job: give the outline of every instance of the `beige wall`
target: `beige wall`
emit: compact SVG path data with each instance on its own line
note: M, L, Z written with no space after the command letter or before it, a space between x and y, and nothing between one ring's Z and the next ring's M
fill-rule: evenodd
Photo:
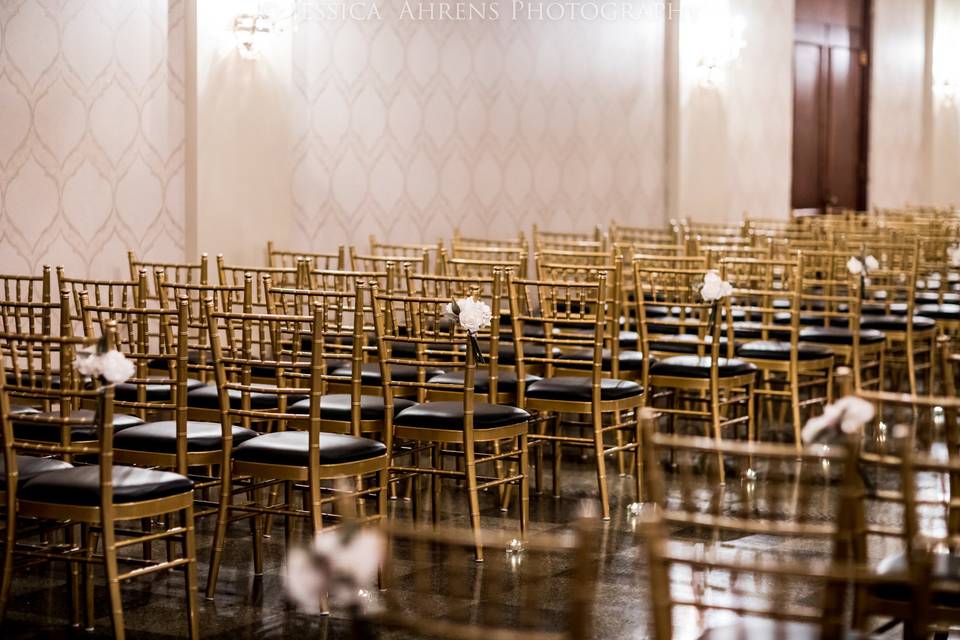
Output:
M932 71L934 86L931 123L931 156L929 186L926 195L929 202L942 205L960 205L960 0L936 0L934 10L935 23L934 27ZM943 82L949 82L951 89L948 95L941 90Z
M62 9L59 3L35 0L0 3L0 136L0 272L38 272L42 263L65 265L71 274L119 277L129 273L125 253L129 248L148 258L174 260L184 258L183 4L179 1L127 0L121 3L75 2Z
M684 11L679 27L679 92L678 215L709 221L739 221L744 213L763 218L784 217L789 214L792 136L792 77L793 3L765 0L683 0ZM737 20L743 23L743 48L735 62L720 66L713 76L705 79L701 61L727 46Z

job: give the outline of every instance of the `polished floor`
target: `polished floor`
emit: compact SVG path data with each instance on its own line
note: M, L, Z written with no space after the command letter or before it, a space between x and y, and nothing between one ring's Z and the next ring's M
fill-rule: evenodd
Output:
M283 560L282 535L276 535L266 542L265 575L260 579L253 578L248 529L240 523L231 531L216 601L201 600L201 630L204 638L238 640L250 638L331 638L352 637L348 618L338 610L328 617L309 616L295 610L285 599L281 573ZM652 631L648 626L649 591L634 530L635 522L628 513L627 504L632 501L632 478L611 477L612 518L600 534L597 544L599 566L593 623L594 638L617 640L651 637ZM13 597L0 638L108 638L111 632L101 577L98 573L97 624L92 633L68 628L68 601L63 567L42 566L21 570L15 579ZM182 576L159 574L123 583L127 637L151 640L185 636ZM596 500L594 467L590 460L565 460L561 499L546 495L531 495L531 518L533 531L559 531L576 518L584 500ZM547 629L558 618L559 593L571 586L572 577L569 562L548 566L550 585L537 605ZM465 493L455 489L444 492L446 523L467 527ZM491 493L482 503L484 528L516 529L515 514L501 514ZM676 630L677 638L695 638L704 626L722 622L721 617L707 620L679 617ZM766 535L721 541L736 548L762 549L785 543ZM205 577L212 521L200 524L201 583ZM410 503L400 500L391 503L395 518L410 518ZM477 601L498 596L494 593L482 592L463 606L478 610ZM400 637L397 632L377 629L381 637ZM895 630L888 637L899 637ZM490 571L490 561L483 570Z

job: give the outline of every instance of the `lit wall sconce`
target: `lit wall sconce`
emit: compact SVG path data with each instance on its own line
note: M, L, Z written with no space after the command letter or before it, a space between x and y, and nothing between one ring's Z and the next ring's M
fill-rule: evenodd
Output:
M273 18L265 14L242 14L235 17L234 25L234 35L240 56L245 59L256 59L264 47L264 41L276 28Z
M728 3L723 0L708 0L700 3L691 13L683 39L689 60L694 66L694 74L699 85L703 87L712 87L722 83L728 67L738 59L746 44L745 37L746 21L742 15L733 15Z

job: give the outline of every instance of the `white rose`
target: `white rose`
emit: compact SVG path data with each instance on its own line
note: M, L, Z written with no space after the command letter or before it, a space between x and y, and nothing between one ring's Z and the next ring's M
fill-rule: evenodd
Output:
M861 398L854 396L846 396L834 403L825 407L822 415L811 418L805 424L801 432L801 440L806 443L812 443L822 438L826 433L839 431L846 434L851 434L860 431L875 415L875 408L873 404Z
M861 275L865 273L863 265L859 259L855 257L852 257L847 261L846 266L849 272L853 275Z
M879 269L880 265L877 259L872 255L870 255L865 258L865 267L867 273L873 272Z
M947 250L950 266L955 267L960 267L960 245L955 245L947 248Z
M724 298L732 293L732 285L721 279L717 271L711 270L706 273L700 291L701 298L706 302L712 302Z
M492 313L488 304L481 301L477 301L472 298L465 298L457 301L460 311L459 316L453 313L452 308L452 304L448 304L445 311L453 318L458 320L462 328L471 333L476 334L480 330L489 326L492 319Z
M78 351L74 364L75 369L83 376L92 377L98 377L101 373L100 360L97 354L91 351Z
M324 572L319 569L311 556L306 550L298 548L288 550L286 566L284 572L284 582L288 596L298 607L309 613L320 613L321 598L325 594L327 582Z
M116 384L124 382L135 375L136 370L134 365L123 353L113 350L96 356L100 359L100 375L109 383Z

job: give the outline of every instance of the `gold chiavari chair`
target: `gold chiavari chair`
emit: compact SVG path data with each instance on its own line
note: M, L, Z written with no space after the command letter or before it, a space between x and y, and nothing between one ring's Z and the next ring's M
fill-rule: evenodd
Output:
M534 252L547 250L584 251L602 252L607 250L607 238L600 225L596 225L592 232L564 232L546 231L539 229L537 225L533 226L533 248Z
M435 244L415 244L387 243L379 241L372 234L369 238L370 255L387 256L394 257L401 261L409 261L424 260L424 273L440 268L440 257L444 250L442 241Z
M331 270L319 269L313 269L307 270L305 276L301 278L302 282L301 288L307 288L315 290L338 291L356 291L358 283L368 283L374 280L381 288L392 289L398 277L396 272L399 265L391 262L384 265L390 269L381 271L355 271L344 269ZM369 329L372 333L372 322Z
M75 564L82 564L86 596L86 627L93 627L94 611L92 565L103 564L114 639L126 637L120 587L121 581L164 570L175 569L184 571L189 638L198 638L196 549L193 518L193 485L189 478L176 473L118 465L113 458L113 386L89 388L71 366L61 366L61 383L55 390L48 388L42 391L53 394L61 408L56 422L38 414L18 415L22 431L47 431L51 424L65 436L46 442L42 436L28 441L17 436L17 424L3 435L5 448L68 458L95 457L99 463L55 470L35 476L18 487L16 508L19 518L35 518L63 523L70 528L80 525L79 541L69 538L66 547L17 548L23 556L69 562L71 587L76 583ZM75 352L85 341L79 338L7 334L0 335L0 352L7 367L37 370L37 354L55 351L64 363L73 361ZM120 550L156 541L167 541L169 554L164 562L120 556ZM165 530L143 534L123 527L125 522L177 514L179 522ZM116 326L110 322L102 348L113 349ZM95 403L96 411L79 417L71 407ZM67 434L84 430L94 436L82 441ZM120 564L133 564L133 568L121 573ZM21 394L22 388L8 388L9 393ZM79 625L79 616L75 613L73 622ZM98 544L103 553L97 555Z
M469 561L476 541L458 530L430 530L392 524L386 531L390 548L406 550L408 555L401 560L394 554L387 558L384 569L383 607L369 619L388 632L403 631L424 637L464 640L495 638L502 640L585 640L593 635L593 604L596 597L597 563L593 555L597 535L591 522L580 519L570 532L531 535L519 546L515 537L504 532L483 531L481 538L488 559L481 566Z
M829 480L836 476L846 478L857 470L852 448L808 446L798 452L794 446L768 443L719 442L714 439L656 433L656 414L648 407L643 411L645 468L651 502L641 505L636 524L644 544L650 592L653 636L659 640L698 635L702 639L751 638L846 638L846 593L853 573L844 556L843 521L850 504ZM717 484L697 472L701 458L711 459L719 455L739 469L755 469L758 477L732 486ZM674 463L679 490L669 490L661 464L668 457Z
M361 254L356 247L351 246L349 252L351 269L357 271L389 271L389 265L395 264L399 265L408 263L413 264L418 272L427 273L434 272L433 263L429 252L425 249L418 251L411 249L397 249L398 253L390 254L383 253Z
M149 297L148 281L150 271L138 271L129 281L125 280L93 279L72 277L68 276L62 266L58 266L56 270L58 291L69 291L72 302L72 309L67 309L76 331L82 330L82 317L80 313L80 296L82 292L86 291L90 300L98 304L104 304L112 306L138 306L146 303Z
M297 287L302 285L303 267L309 264L304 260L290 267L241 266L227 264L222 254L218 254L216 261L217 265L218 283L223 286L243 286L247 274L251 275L253 280L252 303L255 308L264 308L266 303L266 296L262 286L263 279L268 276L275 286Z
M491 277L494 270L510 270L519 275L527 275L527 258L526 254L515 253L511 250L503 251L497 250L481 254L477 252L461 252L458 257L447 257L445 253L441 255L442 268L440 273L460 277ZM461 257L465 254L470 257Z
M50 265L44 265L40 276L30 275L0 274L0 302L11 302L24 303L10 309L23 312L23 316L16 314L10 317L4 316L2 330L17 333L42 333L49 336L59 320L51 315L59 308L59 304L52 294L51 271Z
M341 245L336 252L311 252L277 249L271 241L267 241L267 265L271 267L296 268L299 262L306 260L312 269L342 269L346 267L345 250Z
M605 456L637 451L639 440L635 411L643 402L643 388L637 382L607 377L603 367L603 354L607 325L605 302L606 273L598 270L592 282L528 280L508 275L511 315L518 382L517 391L518 406L538 412L536 433L531 435L531 441L536 448L538 490L542 485L543 446L553 446L553 494L559 496L562 445L593 449L603 518L609 520L610 512ZM562 414L580 414L590 417L589 436L564 434ZM528 385L524 383L529 363L542 368L543 379ZM626 433L617 437L617 444L608 447L604 437L611 432ZM639 455L635 455L637 470L635 478L639 495ZM583 357L587 351L592 355L588 368ZM575 368L575 375L556 375ZM633 416L624 421L617 418L627 414ZM552 426L552 434L547 431L548 421ZM606 416L614 418L604 425Z
M670 406L658 409L670 418L671 426L675 428L677 419L706 422L705 433L720 442L724 431L746 425L747 440L754 440L755 432L753 393L757 369L754 364L734 357L733 330L731 323L723 323L722 318L732 318L729 296L716 304L700 300L699 289L707 272L695 270L666 271L642 268L636 262L634 268L641 333L642 350L645 355L643 378L648 386L646 391L649 405L653 405L655 400L666 398ZM655 317L645 312L647 297L671 310L670 315ZM725 481L725 470L720 463L716 472L721 483ZM721 330L724 324L725 339L721 342ZM672 355L681 349L684 355Z
M207 586L207 598L214 597L229 522L249 518L253 541L255 574L263 574L262 536L264 515L283 516L289 533L293 518L305 518L313 535L325 527L324 520L339 521L340 515L325 512L323 508L336 500L362 500L367 496L377 497L377 514L366 515L357 522L378 520L385 516L390 431L386 432L387 443L346 434L321 432L324 367L325 310L318 304L311 315L259 314L217 311L208 300L206 314L213 351L221 421L225 435L234 423L276 421L278 429L234 446L229 438L224 438L221 465L222 485ZM322 483L359 477L357 489L333 496ZM264 489L283 485L289 490L282 504L264 504L259 501ZM255 367L268 367L276 373L273 385L252 384ZM265 330L269 332L273 341L270 353L265 352L253 333ZM293 413L290 406L308 397L310 414ZM312 351L304 351L295 336L311 335ZM294 492L304 492L305 508L297 508ZM270 396L269 406L253 400L258 396ZM249 497L243 502L236 502L237 495ZM291 345L288 353L281 346L281 342Z
M761 371L754 392L759 402L767 398L771 425L774 426L772 404L775 399L783 409L789 407L794 443L801 449L802 409L815 405L822 405L832 401L833 352L825 346L805 343L799 340L802 254L798 253L794 260L761 260L737 258L726 258L721 261L723 278L733 286L733 305L753 320L734 325L734 338L743 336L747 328L754 339L737 345L735 353L740 358L755 365ZM787 325L774 323L775 315L784 310L783 300L789 304L787 308L791 313L791 323ZM801 391L809 393L801 399ZM822 388L822 393L816 393L817 388Z
M392 468L397 478L413 477L415 486L423 474L430 478L434 523L439 520L440 481L444 478L457 478L466 480L470 517L476 543L476 560L484 559L480 538L480 491L509 484L520 484L520 527L522 536L526 531L528 516L528 483L527 412L516 407L475 401L475 391L477 355L473 344L459 324L445 319L445 308L450 302L446 296L434 297L382 291L373 286L372 300L389 430L393 431ZM397 464L395 459L407 443L430 449L431 466L420 465L418 455L408 467ZM478 475L478 467L489 463L498 465L503 462L516 463L517 473L505 476L483 477ZM418 404L393 414L394 394L397 389L415 393ZM464 370L462 381L447 383L433 382L437 368L443 373ZM397 366L414 367L417 376L411 380L397 379L392 372ZM427 402L430 391L457 393L461 399ZM444 454L462 456L463 470L444 468ZM397 345L412 345L415 351L412 356L396 355ZM501 446L492 456L477 449L484 444ZM459 445L460 451L449 451L449 445ZM420 493L414 486L414 498ZM415 518L418 510L415 500Z
M173 282L208 284L208 257L206 253L201 254L199 261L195 263L183 262L157 262L138 260L133 252L129 250L128 255L131 280L137 280L140 272L145 270L147 274L152 274L159 270L164 271L167 281ZM151 300L155 300L158 294L155 290L148 293Z
M430 269L424 269L424 260L406 260L391 256L367 256L359 255L351 248L351 270L357 272L387 273L387 287L392 290L398 287L404 286L404 279L400 277L403 265L410 264L417 273L430 273Z
M804 342L826 346L834 352L837 362L853 369L856 389L879 388L883 383L885 372L886 337L883 331L861 327L861 291L859 279L848 272L846 263L850 256L846 252L824 251L807 251L803 253L801 292L800 329L799 339ZM790 311L782 311L775 316L774 322L788 324L793 320Z
M633 227L620 225L615 221L611 221L609 228L609 238L612 243L625 245L634 244L663 245L679 245L679 228L674 226L655 228Z
M477 247L498 248L520 250L526 253L529 247L526 237L522 231L514 238L498 238L494 239L463 236L459 230L455 230L451 240L451 255L456 258L458 250L462 248L466 250Z

